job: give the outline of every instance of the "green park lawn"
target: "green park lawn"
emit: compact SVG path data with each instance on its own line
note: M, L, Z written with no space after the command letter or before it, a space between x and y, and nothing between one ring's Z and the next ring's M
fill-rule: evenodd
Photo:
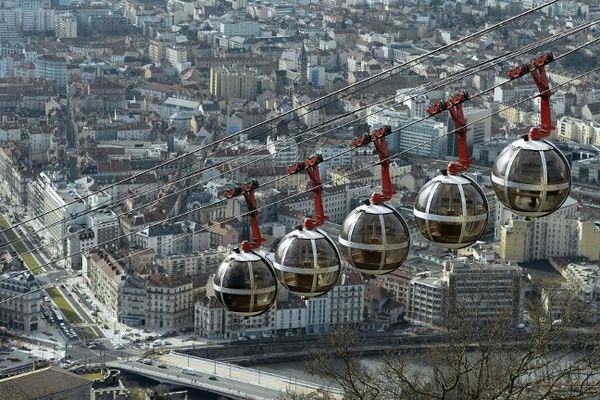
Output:
M75 311L58 290L55 286L51 288L45 290L54 302L60 309L66 318L72 323L82 323L81 319Z
M13 230L14 229L9 229L4 232L7 238L12 244L16 252L19 254L27 268L34 274L42 273L41 267L37 261L27 250L25 246ZM11 226L9 222L3 217L5 216L0 215L0 227L3 231Z

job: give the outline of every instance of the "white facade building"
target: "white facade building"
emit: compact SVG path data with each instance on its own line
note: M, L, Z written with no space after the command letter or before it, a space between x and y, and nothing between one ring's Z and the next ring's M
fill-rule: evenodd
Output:
M588 318L592 321L597 322L600 318L600 266L596 264L584 263L569 263L561 272L571 288L574 289L582 301L589 306L589 311Z
M508 318L513 326L517 325L521 318L523 297L521 281L522 269L517 266L494 264L482 264L470 262L459 258L444 262L444 269L440 272L426 272L418 275L412 279L409 286L408 305L408 314L410 318L430 325L443 326L457 322L464 324L480 324Z
M195 244L196 240L199 240L199 235L190 235L191 230L195 229L195 224L184 221L172 224L155 225L134 233L134 240L137 245L143 248L151 248L156 250L156 254L160 256L166 256L194 251L198 248L199 244Z
M59 88L65 88L67 84L67 64L65 58L47 55L36 58L35 63L36 75L38 79L50 80L55 81Z
M223 35L228 36L239 36L243 37L258 36L260 33L260 26L257 22L245 21L243 22L238 22L232 23L226 22L220 24L219 30Z
M323 204L329 218L329 221L335 223L342 223L345 218L350 211L352 198L368 198L372 188L368 186L338 185L339 186L327 187L323 193ZM308 214L312 211L314 204L313 195L310 193L304 193L296 197L285 204L291 209L305 212ZM287 225L289 229L298 225L298 221L294 221L291 226ZM282 219L280 223L285 223Z
M147 277L146 291L147 295L146 326L149 329L166 330L176 330L193 325L193 284L190 276L179 274L152 274Z
M187 49L182 46L167 46L165 49L165 58L172 66L176 66L180 64L184 63L188 61L187 53Z
M276 138L270 135L267 139L267 149L273 156L273 165L277 167L286 167L293 164L299 160L299 150L295 140L285 136L279 136Z
M373 129L377 129L384 125L390 125L393 131L402 127L402 134L396 134L390 135L388 139L391 151L409 151L413 154L436 158L446 153L447 143L445 136L447 133L447 127L445 123L436 121L432 119L420 120L421 118L410 117L408 113L390 110L382 106L372 106L367 112L367 122Z
M155 264L164 269L166 273L181 273L193 275L199 273L210 273L215 271L226 256L228 251L224 248L219 248L191 253L174 254L166 256L159 256L155 258Z
M68 39L77 37L77 17L70 12L65 13L56 15L55 28L55 36L58 38L64 38Z
M316 334L325 333L343 325L360 325L364 319L364 295L365 287L362 277L359 273L343 271L337 285L330 291L322 296L306 300L305 301L307 308L307 332Z
M559 138L578 143L592 145L600 145L600 122L577 119L569 117L562 117L557 120L556 133Z
M441 276L430 272L422 272L410 281L407 304L408 314L410 318L432 325L440 325L444 322L445 314L445 306L447 294L447 288Z
M42 216L37 220L45 227L44 234L54 242L59 255L65 255L64 240L67 234L68 225L85 225L85 211L90 208L85 201L76 201L89 193L89 187L93 182L84 183L66 185L63 178L55 174L42 172L37 178L28 184L28 214Z
M31 332L39 329L39 322L42 312L41 305L44 292L39 290L40 285L32 274L17 272L11 272L0 275L0 326L15 331Z

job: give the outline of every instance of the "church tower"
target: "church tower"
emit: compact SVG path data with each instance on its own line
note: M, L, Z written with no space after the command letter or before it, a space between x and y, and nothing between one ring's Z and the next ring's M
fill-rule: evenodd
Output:
M308 58L307 54L306 49L303 42L301 46L298 58L298 70L299 78L298 82L300 87L307 87L307 78Z

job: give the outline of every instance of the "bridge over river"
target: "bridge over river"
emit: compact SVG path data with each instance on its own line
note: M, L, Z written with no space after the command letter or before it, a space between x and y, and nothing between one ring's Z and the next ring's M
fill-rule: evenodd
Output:
M279 399L286 391L301 393L311 392L320 389L330 392L336 397L341 397L341 392L336 389L297 379L231 364L180 353L172 352L172 353L156 356L154 364L148 365L132 359L120 360L107 363L109 367L146 377L160 382L184 386L210 392L234 399L263 400ZM188 367L196 372L192 375L183 372Z

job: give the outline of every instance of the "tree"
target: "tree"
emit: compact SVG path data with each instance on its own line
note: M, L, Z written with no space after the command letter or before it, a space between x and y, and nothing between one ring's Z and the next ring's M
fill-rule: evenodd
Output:
M347 400L412 399L416 400L445 399L598 399L600 395L600 352L599 341L600 331L597 326L581 327L581 321L587 319L588 307L576 294L562 290L546 291L544 301L528 301L528 329L513 329L512 317L501 317L485 324L473 324L473 315L465 315L464 310L450 310L447 328L440 341L423 350L389 352L377 367L367 366L361 359L364 350L357 332L349 328L343 328L324 336L306 360L305 368L311 373L331 381L341 388ZM558 302L562 305L562 320L554 320L546 306ZM286 400L328 399L322 395L288 395Z

